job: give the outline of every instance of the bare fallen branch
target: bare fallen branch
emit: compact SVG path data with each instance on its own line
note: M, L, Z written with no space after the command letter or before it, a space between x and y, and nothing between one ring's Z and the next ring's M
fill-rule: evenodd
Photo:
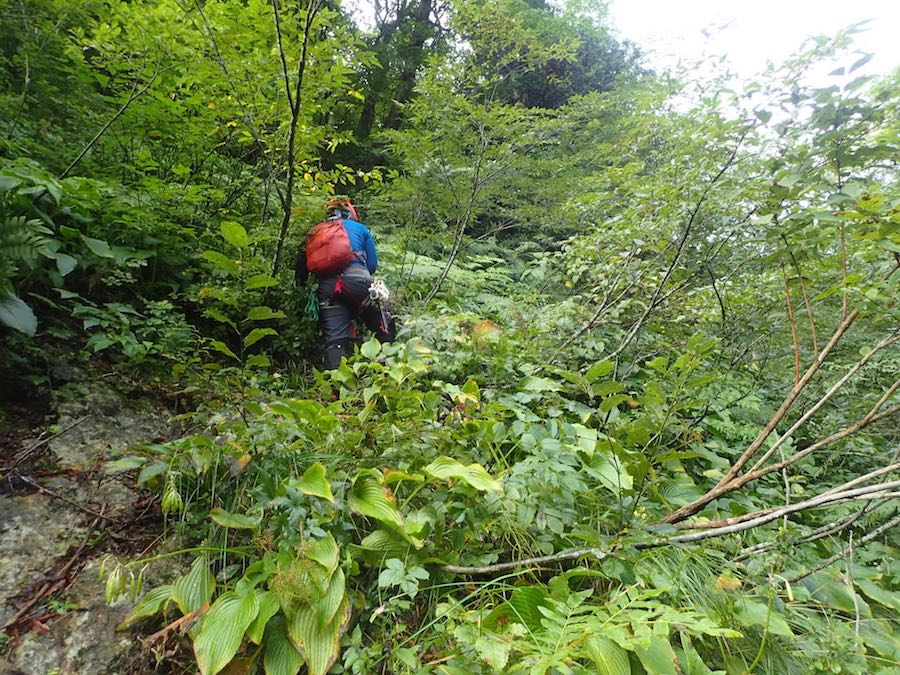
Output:
M635 542L632 546L639 550L679 544L691 543L724 536L744 531L767 524L786 515L822 506L851 501L866 501L900 497L900 481L894 481L830 494L825 494L800 502L780 507L751 520L744 522L693 533L660 538L653 540ZM564 551L552 555L504 562L491 565L477 566L443 565L437 569L449 573L476 576L491 575L507 572L511 570L555 563L569 562L582 558L590 557L599 560L609 557L619 545L615 545L606 550L599 548L583 548Z
M900 514L896 514L891 518L880 526L857 540L852 546L858 547L867 543L873 540L890 529L900 524ZM795 575L787 580L791 583L795 583L808 576L827 567L845 556L850 549L849 545L841 549L838 553L823 561L810 570L798 575Z

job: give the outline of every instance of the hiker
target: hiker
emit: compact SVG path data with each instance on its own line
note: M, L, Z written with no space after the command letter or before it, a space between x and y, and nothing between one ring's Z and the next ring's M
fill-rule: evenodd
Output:
M355 335L353 321L359 317L382 343L395 340L395 322L389 311L380 304L387 299L387 289L380 280L373 283L372 274L377 270L378 258L371 232L359 221L355 206L348 200L334 198L326 204L327 219L314 227L307 236L306 244L297 257L296 282L300 287L312 272L319 282L316 293L319 320L323 331L325 368L331 370L339 367L342 357L349 357L351 343Z

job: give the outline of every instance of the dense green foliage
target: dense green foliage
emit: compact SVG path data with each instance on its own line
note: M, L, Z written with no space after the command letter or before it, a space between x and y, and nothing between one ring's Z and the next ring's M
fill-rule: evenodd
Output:
M140 597L129 624L188 628L200 672L353 672L705 673L890 672L900 658L900 576L896 571L900 357L899 80L856 77L868 57L853 52L849 33L811 41L790 61L745 84L713 69L705 80L646 72L635 50L606 31L603 3L569 2L565 11L526 0L422 0L377 7L375 27L363 30L339 3L205 0L0 0L0 305L2 373L22 391L56 387L43 362L69 350L177 392L185 434L174 442L124 450L107 467L155 493L180 551L105 565L106 595ZM302 315L309 289L293 289L291 258L332 194L350 194L374 234L402 322L398 344L361 343L356 357L333 372L319 373L316 328ZM161 556L183 555L186 573L157 588L144 589L142 570ZM809 74L833 63L827 84Z

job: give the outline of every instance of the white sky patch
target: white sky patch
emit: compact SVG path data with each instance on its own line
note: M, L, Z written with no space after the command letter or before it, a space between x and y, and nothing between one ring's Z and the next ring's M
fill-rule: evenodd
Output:
M778 65L799 48L806 38L820 34L832 35L854 23L871 20L864 31L854 37L855 49L873 53L875 57L859 73L884 74L900 66L900 2L887 0L703 0L610 0L610 18L618 37L634 41L646 52L649 66L658 69L677 66L678 62L691 63L704 57L726 55L729 65L740 76L749 77L765 69L768 60Z

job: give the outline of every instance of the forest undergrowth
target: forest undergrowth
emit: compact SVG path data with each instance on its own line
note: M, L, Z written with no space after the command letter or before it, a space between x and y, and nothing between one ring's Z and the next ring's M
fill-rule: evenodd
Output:
M170 545L137 558L109 557L101 572L108 602L128 595L135 608L120 630L143 635L144 663L160 672L297 673L891 673L900 661L900 577L897 570L900 415L900 195L897 184L899 76L860 76L871 57L854 50L853 29L808 41L790 60L745 83L713 61L692 73L650 73L634 47L610 31L603 3L568 3L566 10L520 0L422 0L381 7L369 29L338 4L265 2L0 0L0 305L2 376L16 396L78 396L55 382L50 365L61 352L145 384L171 401L182 436L169 442L114 449L104 471L126 478L158 504ZM349 195L373 233L401 325L395 344L359 339L354 356L335 371L321 371L317 327L303 314L311 287L294 287L292 259L331 195ZM184 564L165 584L145 584L155 565L174 557Z

